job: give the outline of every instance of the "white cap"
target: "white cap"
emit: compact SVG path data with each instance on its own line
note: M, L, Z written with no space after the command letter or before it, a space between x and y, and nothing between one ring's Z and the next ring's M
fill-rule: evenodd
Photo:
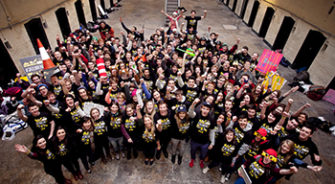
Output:
M173 12L173 14L171 15L177 16L179 14L177 12Z

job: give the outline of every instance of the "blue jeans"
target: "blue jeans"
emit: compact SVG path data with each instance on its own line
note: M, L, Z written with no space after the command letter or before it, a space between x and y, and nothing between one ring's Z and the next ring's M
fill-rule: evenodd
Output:
M192 140L191 143L191 158L194 160L196 156L196 152L198 148L199 149L201 150L200 155L200 160L202 160L206 157L208 150L209 143L208 145L208 143L204 144L201 144L196 142Z
M245 184L245 182L243 178L241 177L239 177L235 182L234 184Z

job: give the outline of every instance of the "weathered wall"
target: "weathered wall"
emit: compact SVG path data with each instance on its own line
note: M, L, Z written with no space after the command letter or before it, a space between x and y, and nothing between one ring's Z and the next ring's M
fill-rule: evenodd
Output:
M77 1L73 0L62 1L60 0L49 1L39 0L35 1L31 0L28 3L17 0L5 0L6 6L9 6L8 12L19 12L11 19L11 23L17 22L18 23L11 28L3 29L3 28L8 26L6 22L1 21L0 25L1 31L0 37L4 42L8 41L12 47L11 49L7 49L16 66L21 73L23 73L23 69L19 61L20 57L21 58L27 57L35 55L35 51L25 28L24 24L30 20L34 18L40 18L42 22L46 22L48 26L44 28L44 29L49 42L52 49L57 45L56 40L56 34L61 35L61 31L57 19L55 12L60 8L64 8L66 9L71 31L79 28L79 22L74 3ZM90 8L89 4L89 0L82 0L83 8L84 13L86 21L91 21L92 17ZM0 11L1 20L6 20L6 17L3 16L3 11ZM22 11L18 11L11 6L15 6ZM97 6L101 1L96 0ZM110 6L110 3L106 4L106 8ZM20 22L25 19L27 21ZM36 6L37 8L32 8ZM11 13L10 15L15 15ZM25 6L23 5L28 4Z

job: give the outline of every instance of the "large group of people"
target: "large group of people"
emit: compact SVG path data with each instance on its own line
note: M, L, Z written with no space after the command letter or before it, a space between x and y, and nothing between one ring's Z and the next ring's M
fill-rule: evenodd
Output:
M120 22L125 31L121 33L120 38L116 36L112 27L105 22L99 24L100 39L96 37L86 29L82 28L70 34L66 40L57 39L58 46L48 53L60 71L51 76L49 80L38 74L32 75L30 84L21 79L18 73L16 85L25 89L21 96L21 104L17 106L18 116L28 123L34 134L33 147L29 148L23 145L15 145L16 150L42 162L46 173L52 175L58 184L72 183L63 176L62 165L72 174L76 181L84 178L80 168L79 160L89 174L98 159L105 163L111 160L128 159L136 159L141 151L144 155L144 164L150 166L163 155L166 159L170 159L173 164L182 164L184 155L190 153L191 159L188 164L191 170L198 163L204 174L214 167L220 166L222 183L227 182L232 174L236 173L240 176L234 183L245 183L247 173L252 183L274 183L284 177L288 178L302 168L307 168L317 172L323 168L317 147L311 139L315 128L306 123L308 116L304 111L308 104L290 114L290 108L294 100L289 98L285 104L282 100L298 89L293 88L283 94L278 90L264 90L263 82L265 75L255 70L259 58L257 53L249 54L248 47L244 46L239 50L239 40L233 45L229 46L218 39L218 34L208 29L208 33L200 37L197 33L197 22L206 17L207 11L202 16L198 16L193 9L190 16L182 15L183 11L169 15L162 11L171 21L169 29L158 28L149 38L144 38L144 30L139 30L134 26L129 29L120 17ZM185 30L178 22L182 16L187 21ZM307 155L311 156L312 166L303 161ZM200 150L199 162L195 160Z

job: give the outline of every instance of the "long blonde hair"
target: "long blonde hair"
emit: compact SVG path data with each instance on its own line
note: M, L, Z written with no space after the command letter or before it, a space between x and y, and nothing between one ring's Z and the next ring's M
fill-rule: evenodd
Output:
M145 127L144 135L145 134L147 135L152 134L154 137L155 133L154 135L155 129L155 127L153 123L153 118L149 115L146 114L143 119L145 123L145 118L149 118L151 121L151 128L150 132L146 126Z
M287 144L290 150L285 157L284 160L285 163L288 162L288 161L292 156L294 152L294 145L295 143L291 140L287 139L283 141L282 141L279 147L279 149L278 153L281 153L281 149L283 148L281 148L283 144Z

